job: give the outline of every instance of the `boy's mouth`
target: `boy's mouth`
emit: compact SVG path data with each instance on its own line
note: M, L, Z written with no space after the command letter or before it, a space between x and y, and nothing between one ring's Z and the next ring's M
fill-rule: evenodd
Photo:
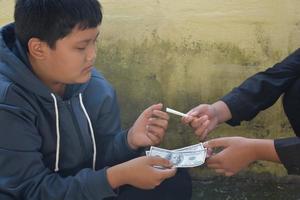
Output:
M83 71L87 71L92 69L93 65L89 65L89 66L83 68Z

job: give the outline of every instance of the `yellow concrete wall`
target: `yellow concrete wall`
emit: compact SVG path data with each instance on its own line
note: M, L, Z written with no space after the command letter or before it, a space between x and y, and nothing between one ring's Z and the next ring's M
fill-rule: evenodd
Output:
M131 125L142 110L153 103L162 102L166 106L185 112L200 103L211 103L217 100L249 76L274 64L299 47L300 43L300 1L296 0L186 0L103 0L104 21L101 27L101 36L97 62L98 67L116 88L121 106L123 124L126 129ZM273 138L284 137L293 135L279 101L272 108L260 113L252 122L245 122L242 126L235 128L224 125L220 126L210 137L237 135L261 138ZM190 129L180 124L180 119L171 115L170 126L163 147L174 148L192 144L197 142ZM256 172L268 172L284 176L285 172L281 166L264 162L259 162L249 168ZM0 24L12 20L13 0L8 1L0 0ZM196 175L206 175L208 172L202 168L198 168L192 172Z

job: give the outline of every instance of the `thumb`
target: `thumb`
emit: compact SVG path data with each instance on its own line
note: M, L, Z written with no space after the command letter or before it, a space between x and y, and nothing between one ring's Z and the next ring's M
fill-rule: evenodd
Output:
M183 124L188 124L190 123L199 116L202 111L203 113L204 108L203 110L203 105L200 105L192 109L186 113L188 115L184 117L183 116L181 120Z
M183 124L187 124L191 123L194 119L195 118L189 115L186 116L181 118L181 120Z
M206 104L200 104L200 105L194 108L187 113L187 115L193 116L195 117L199 117L201 113L202 114L203 113L204 115L207 111L208 105Z
M203 143L203 146L207 148L225 147L228 147L229 145L228 138L226 137L221 137L223 138L218 138L210 140L207 141Z
M163 179L169 178L174 176L176 174L177 170L175 167L171 167L173 168L160 169L156 169L159 170L162 175Z
M173 166L173 164L168 160L164 158L157 156L150 156L149 159L149 164L152 166L161 166L165 168L169 168Z

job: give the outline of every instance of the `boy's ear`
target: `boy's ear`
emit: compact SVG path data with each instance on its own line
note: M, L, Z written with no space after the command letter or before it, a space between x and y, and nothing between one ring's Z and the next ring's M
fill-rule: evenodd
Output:
M40 60L45 58L47 53L48 48L49 48L47 44L39 39L37 38L31 38L28 42L28 50L31 56L35 58Z

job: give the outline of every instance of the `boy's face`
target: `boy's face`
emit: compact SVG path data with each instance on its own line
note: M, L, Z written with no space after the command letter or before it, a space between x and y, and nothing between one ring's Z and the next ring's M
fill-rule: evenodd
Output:
M47 55L44 61L43 65L44 71L47 75L48 80L58 83L67 84L82 83L86 82L90 79L92 67L95 61L96 55L96 43L99 32L98 27L84 30L80 30L76 26L70 34L56 42L55 48L51 49L50 46L47 51Z

